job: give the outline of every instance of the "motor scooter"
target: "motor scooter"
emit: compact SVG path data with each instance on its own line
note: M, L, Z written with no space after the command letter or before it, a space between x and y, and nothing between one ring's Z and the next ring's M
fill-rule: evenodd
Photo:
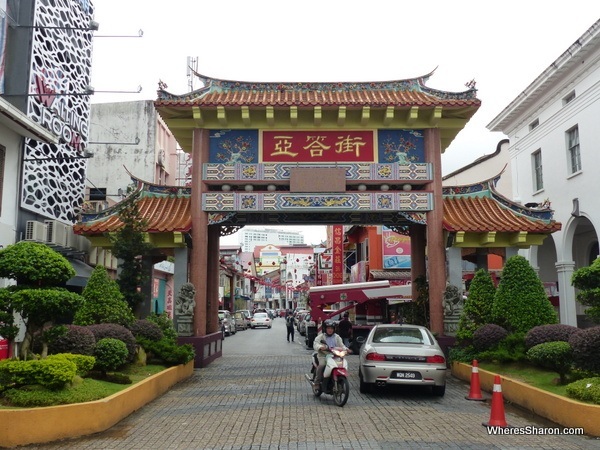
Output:
M305 374L306 379L310 382L314 394L317 398L324 392L329 395L333 395L333 399L336 405L342 407L346 404L349 396L348 367L345 357L348 353L348 349L338 347L328 348L325 368L321 385L317 385L314 381L319 363L317 351L312 354L312 362L310 374Z

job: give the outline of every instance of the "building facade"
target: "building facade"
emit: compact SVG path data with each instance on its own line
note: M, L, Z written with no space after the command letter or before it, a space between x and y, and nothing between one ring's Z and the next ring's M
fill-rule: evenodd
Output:
M600 211L597 191L600 186L595 170L600 163L600 155L597 151L600 140L598 121L600 114L600 19L587 30L508 105L487 127L492 131L501 131L508 136L514 200L533 207L552 206L557 220L563 224L562 230L547 238L541 246L523 252L538 271L541 279L559 296L560 323L583 326L588 325L582 305L576 301L576 294L570 280L575 269L589 265L598 255L598 229L600 225Z

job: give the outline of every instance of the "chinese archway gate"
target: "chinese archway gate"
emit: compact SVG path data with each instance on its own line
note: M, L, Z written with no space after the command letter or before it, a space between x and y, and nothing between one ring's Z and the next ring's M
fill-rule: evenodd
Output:
M173 95L161 89L155 107L184 150L192 154L192 178L191 213L193 226L189 281L197 288L192 342L199 349L218 334L219 236L245 225L320 225L381 224L411 235L412 279L428 272L432 331L443 334L443 314L442 299L446 284L445 242L442 223L443 213L441 155L481 105L474 88L458 93L444 92L426 87L429 74L418 78L383 82L300 83L265 83L221 80L198 75L204 85L201 89L184 95Z

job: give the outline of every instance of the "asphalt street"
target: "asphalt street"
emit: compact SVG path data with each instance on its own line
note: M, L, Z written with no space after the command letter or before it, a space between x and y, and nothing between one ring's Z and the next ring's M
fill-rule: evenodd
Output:
M584 436L538 434L558 426L505 404L506 422L517 430L529 430L529 435L490 435L482 424L490 419L490 402L466 401L469 385L448 375L446 395L442 398L432 396L428 390L395 388L379 390L371 394L360 394L358 388L358 355L349 355L351 393L348 402L343 408L335 406L330 396L314 397L304 375L309 369L311 352L303 345L304 339L296 333L295 343L287 343L284 319L275 319L272 328L241 331L226 338L223 344L223 356L205 368L195 370L193 376L107 431L90 436L48 444L19 447L30 449L100 449L104 450L191 449L492 449L600 449L600 440Z

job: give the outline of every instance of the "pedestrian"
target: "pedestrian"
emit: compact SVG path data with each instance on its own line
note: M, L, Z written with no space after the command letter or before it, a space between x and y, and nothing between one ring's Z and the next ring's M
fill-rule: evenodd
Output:
M290 338L291 336L291 341L294 342L294 332L295 334L294 325L294 321L295 323L294 317L291 311L287 311L286 321L287 337L287 341L290 342Z
M352 338L352 324L349 319L349 312L344 312L342 320L338 324L338 330L337 334L342 338L345 347L350 347L350 341Z

